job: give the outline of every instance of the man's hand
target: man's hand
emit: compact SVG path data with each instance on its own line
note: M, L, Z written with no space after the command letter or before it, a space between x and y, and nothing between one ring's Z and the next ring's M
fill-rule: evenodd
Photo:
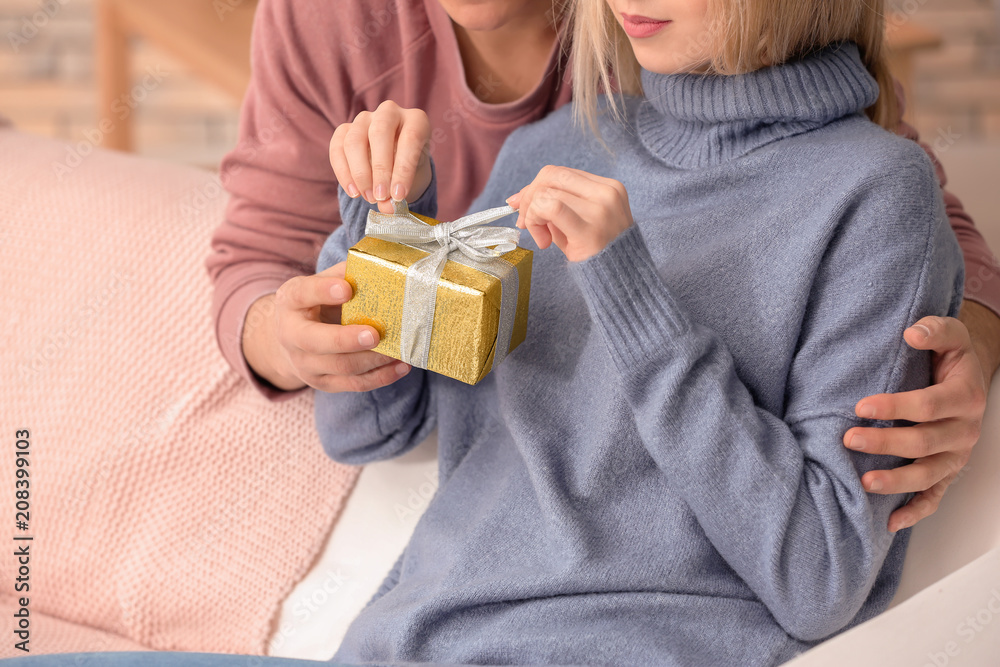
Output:
M378 203L380 212L393 213L393 206L390 199L415 201L427 190L432 178L429 143L430 127L427 114L420 109L405 109L391 101L385 101L373 112L362 111L352 122L339 125L332 136L330 144L330 160L338 181L351 198L361 196L369 203Z
M251 368L261 377L279 389L292 390L310 386L325 392L368 391L390 384L409 372L411 366L370 350L379 343L379 332L372 327L360 325L340 326L340 306L352 298L352 287L343 277L346 263L342 262L317 275L294 277L281 286L276 294L260 298L251 308L243 334L243 352Z
M862 418L885 420L899 419L915 422L914 426L890 428L852 428L844 436L845 445L854 450L914 459L913 463L892 470L870 471L862 477L863 486L871 492L886 494L918 492L913 499L890 516L889 530L894 532L911 526L935 512L947 488L966 464L979 437L990 379L1000 357L1000 318L979 304L967 301L963 305L961 319L934 317L923 318L904 332L904 339L912 348L933 351L933 385L925 389L865 397L855 407L856 414Z

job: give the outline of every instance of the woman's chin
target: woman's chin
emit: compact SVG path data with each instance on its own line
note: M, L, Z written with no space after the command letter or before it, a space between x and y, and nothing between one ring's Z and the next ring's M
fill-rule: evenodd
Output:
M693 60L682 57L667 57L661 52L644 57L633 45L633 50L641 67L650 72L667 75L676 74L703 74L710 71L710 62L703 60Z

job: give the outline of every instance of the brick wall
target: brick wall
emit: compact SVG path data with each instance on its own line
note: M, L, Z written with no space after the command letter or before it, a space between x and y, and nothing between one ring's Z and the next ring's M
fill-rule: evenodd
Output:
M0 112L24 130L76 142L94 140L99 123L94 72L94 0L0 0ZM206 166L216 165L226 150L236 143L239 101L191 75L183 65L158 49L139 42L134 43L132 68L135 82L140 83L148 67L164 74L161 82L138 95L132 117L137 152L156 157Z
M915 122L922 135L934 136L949 130L962 141L1000 140L1000 0L897 0L898 8L911 16L913 21L942 33L944 44L939 48L916 55L914 88L911 95L917 113Z
M84 140L97 126L93 57L93 0L0 0L0 112L28 131L75 141ZM940 31L946 41L940 49L918 55L913 100L915 111L914 122L923 135L932 138L944 133L963 142L979 142L985 139L1000 139L1000 20L993 0L892 0L913 21ZM135 108L137 150L148 155L212 166L236 139L238 102L212 86L196 79L181 65L155 48L137 44L133 68L137 75L152 65L170 74Z

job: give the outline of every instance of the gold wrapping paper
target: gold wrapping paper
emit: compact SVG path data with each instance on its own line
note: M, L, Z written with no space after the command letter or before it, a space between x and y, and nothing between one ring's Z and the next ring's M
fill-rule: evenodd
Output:
M500 316L501 283L497 278L450 260L445 266L438 284L427 369L473 385L487 375L492 366ZM401 328L404 288L408 267L429 253L412 247L366 236L348 251L346 278L354 292L353 298L342 307L341 320L343 324L363 324L373 326L380 333L380 343L373 350L394 358L400 359ZM517 305L509 351L513 351L526 337L532 258L532 252L519 247L501 256L518 270L519 285ZM423 216L416 216L432 225L439 222Z

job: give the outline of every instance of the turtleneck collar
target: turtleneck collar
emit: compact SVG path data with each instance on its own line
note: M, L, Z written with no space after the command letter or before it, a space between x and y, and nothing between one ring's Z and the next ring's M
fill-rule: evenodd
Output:
M645 99L638 112L637 129L643 145L667 165L683 169L702 168L740 157L771 142L815 129L843 117L857 113L874 104L879 94L879 87L862 62L857 46L851 42L828 47L794 62L733 76L687 74L665 75L642 70L642 81Z

